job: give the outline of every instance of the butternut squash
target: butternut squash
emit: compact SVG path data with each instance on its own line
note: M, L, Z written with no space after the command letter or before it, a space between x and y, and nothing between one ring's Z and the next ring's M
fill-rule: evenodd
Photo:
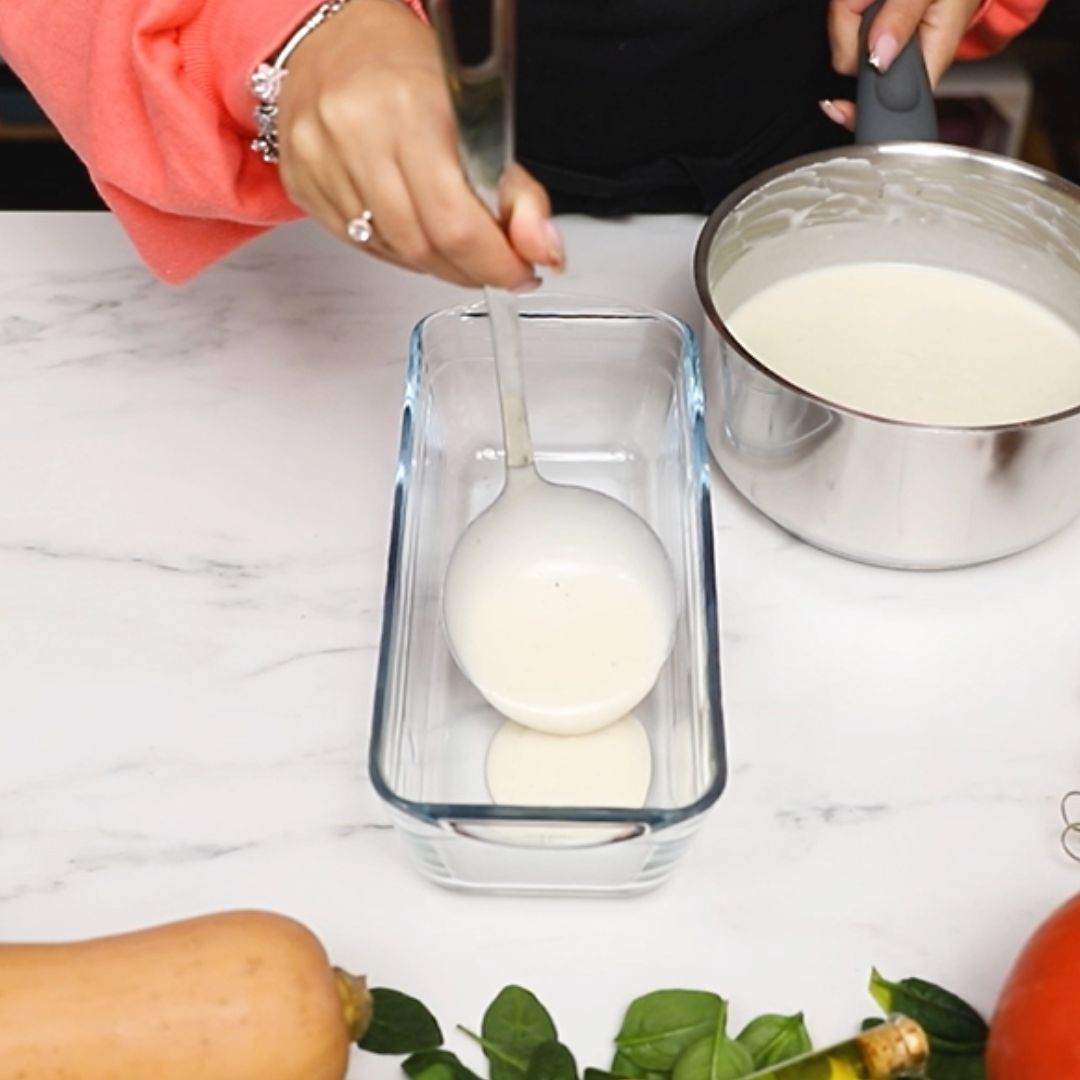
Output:
M371 999L363 980L332 967L320 942L308 929L292 919L266 912L239 911L205 916L119 935L65 944L0 945L0 1080L343 1080L351 1043L361 1038L371 1018Z

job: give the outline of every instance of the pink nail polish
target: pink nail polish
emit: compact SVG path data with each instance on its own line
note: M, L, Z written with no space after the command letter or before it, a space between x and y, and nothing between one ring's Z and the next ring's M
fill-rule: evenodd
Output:
M841 126L845 126L846 122L844 115L835 105L831 100L823 100L818 102L819 106L828 119Z
M884 74L895 60L900 50L899 43L894 35L888 31L879 36L869 55L869 63L880 73Z
M535 276L527 280L516 286L512 287L510 291L516 294L524 294L532 292L538 289L542 284L542 279Z
M548 243L548 255L551 265L557 269L562 269L565 264L565 246L561 233L553 221L547 220L544 224L545 235Z

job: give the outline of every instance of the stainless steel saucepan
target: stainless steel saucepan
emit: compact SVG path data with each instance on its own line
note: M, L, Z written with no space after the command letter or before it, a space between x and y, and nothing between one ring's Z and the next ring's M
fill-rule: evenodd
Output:
M918 264L973 273L1028 295L1080 329L1080 189L1051 174L1000 156L937 143L926 73L917 46L909 46L885 77L865 65L859 76L857 146L811 155L770 170L737 189L708 217L695 252L695 285L709 320L703 345L710 447L721 469L739 492L777 524L820 548L860 561L892 567L938 569L984 562L1028 548L1061 529L1080 512L1080 407L1021 423L982 427L930 426L861 413L801 389L770 370L767 357L752 355L734 336L725 318L750 296L788 275L840 263L879 261Z

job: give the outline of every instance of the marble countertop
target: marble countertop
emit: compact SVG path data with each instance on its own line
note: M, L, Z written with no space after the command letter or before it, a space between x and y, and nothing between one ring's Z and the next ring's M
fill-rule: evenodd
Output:
M730 999L733 1028L758 1011L805 1009L816 1042L846 1036L873 1008L864 988L870 967L939 980L987 1010L1019 944L1036 920L1080 885L1080 869L1059 850L1058 799L1080 779L1080 524L1022 556L977 569L922 575L860 567L796 543L748 508L720 478L714 479L730 782L672 881L634 900L514 899L448 894L417 877L367 780L365 758L404 359L409 330L420 316L468 294L375 264L301 223L263 238L181 290L155 283L107 215L3 215L0 224L0 941L83 937L234 906L272 907L308 922L339 962L426 998L446 1024L475 1022L497 989L514 980L545 998L579 1059L603 1066L623 1007L635 993L670 985L712 988ZM557 287L659 306L699 324L688 268L698 221L669 218L619 223L566 222L571 268ZM396 1075L389 1061L364 1075Z

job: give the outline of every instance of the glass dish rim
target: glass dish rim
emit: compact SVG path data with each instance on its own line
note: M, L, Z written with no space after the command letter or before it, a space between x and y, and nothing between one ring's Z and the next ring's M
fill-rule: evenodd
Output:
M709 453L705 430L704 395L697 338L686 321L663 311L595 296L542 292L518 298L519 315L525 320L590 318L632 319L666 324L677 333L681 345L675 392L682 395L689 419L690 464L695 478L694 500L704 595L702 600L707 652L705 685L708 720L717 753L717 769L709 787L691 803L669 808L641 808L500 806L484 803L451 803L410 800L394 791L379 766L384 736L391 644L396 623L404 526L408 508L410 467L416 436L416 409L423 365L422 341L425 329L435 318L488 318L484 302L455 305L430 312L418 320L410 333L398 452L395 465L391 519L368 753L368 776L378 796L392 809L428 825L442 827L450 822L642 825L652 829L665 828L699 817L717 801L726 787L728 773L719 652L719 611L713 531Z

